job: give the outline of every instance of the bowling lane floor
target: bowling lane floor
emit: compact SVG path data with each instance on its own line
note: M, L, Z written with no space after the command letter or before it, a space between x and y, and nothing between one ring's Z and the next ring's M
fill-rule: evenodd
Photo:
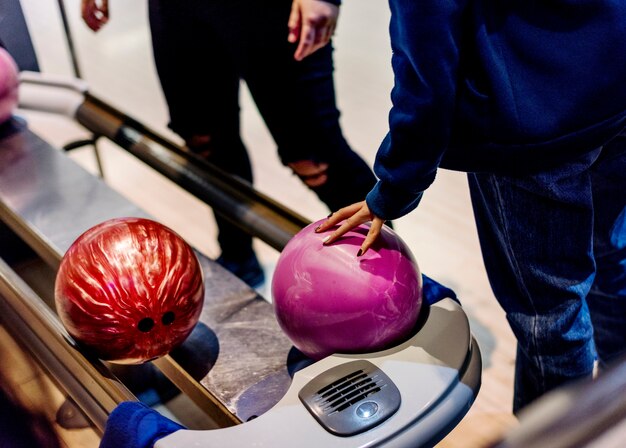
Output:
M396 229L413 251L423 272L455 290L468 314L473 332L481 348L484 367L481 392L472 408L463 420L438 446L443 447L482 447L497 439L516 423L511 411L515 341L489 287L482 262L464 174L442 171L416 211L396 222ZM80 0L64 0L67 11L82 77L89 84L91 92L169 138L179 141L167 128L167 112L152 63L145 2L110 1L111 20L101 32L94 34L83 25L79 18ZM335 68L337 96L345 135L355 150L372 164L378 145L386 131L390 89L393 85L387 29L389 13L385 1L344 2L335 41ZM159 175L113 144L103 140L100 145L106 182L163 223L173 228L199 250L213 258L220 253L215 241L216 229L209 207ZM244 86L241 97L243 137L249 148L254 169L256 188L313 221L327 215L329 211L278 160L273 142ZM42 70L55 75L72 76L73 72L56 1L21 0ZM86 131L69 119L45 113L20 111L34 131L58 147L87 135ZM254 243L269 280L258 291L270 301L269 284L278 253L260 241ZM71 152L69 156L92 172L96 172L94 155L88 147ZM71 443L67 446L91 446Z

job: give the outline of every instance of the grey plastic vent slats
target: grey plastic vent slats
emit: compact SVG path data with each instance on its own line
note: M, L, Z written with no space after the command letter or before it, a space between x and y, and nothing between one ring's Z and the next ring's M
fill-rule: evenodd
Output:
M300 399L311 414L330 433L341 436L350 436L360 433L380 424L396 412L401 402L400 392L390 378L376 366L368 361L360 360L346 363L327 370L313 379L303 387L299 394Z

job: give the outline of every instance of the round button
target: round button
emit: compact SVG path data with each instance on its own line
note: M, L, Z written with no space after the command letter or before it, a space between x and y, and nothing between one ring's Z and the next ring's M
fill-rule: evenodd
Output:
M356 410L357 416L361 418L369 418L377 413L379 407L377 403L373 402L365 402L358 406Z

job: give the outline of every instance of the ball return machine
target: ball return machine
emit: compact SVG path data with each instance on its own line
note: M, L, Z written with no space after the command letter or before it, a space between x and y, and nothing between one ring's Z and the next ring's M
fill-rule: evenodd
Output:
M298 355L275 321L271 304L213 261L199 253L205 279L205 303L198 327L182 347L152 363L216 422L216 429L181 429L155 441L158 448L198 447L371 447L375 446L402 447L433 446L448 434L469 410L480 388L481 366L480 353L463 309L453 297L440 296L423 308L420 322L410 339L381 352L356 355L335 354L315 363ZM51 286L36 285L31 271L35 258L54 272L67 248L83 231L109 218L125 216L150 217L32 132L23 120L15 119L0 135L0 216L3 238L22 242L24 256L15 257L16 250L0 252L0 306L13 333L24 334L30 349L47 367L98 430L105 433L107 421L120 403L137 399L103 362L85 357L61 327L47 299ZM198 159L89 93L84 84L46 80L37 74L23 74L22 107L64 114L100 137L110 139L253 234L279 250L307 222L296 214ZM117 422L120 432L140 431L127 422ZM441 287L432 281L425 288Z

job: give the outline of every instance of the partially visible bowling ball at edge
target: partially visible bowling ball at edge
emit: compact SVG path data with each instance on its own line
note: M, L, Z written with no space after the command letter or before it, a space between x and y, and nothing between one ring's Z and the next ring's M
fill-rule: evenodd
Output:
M272 281L272 298L275 312L279 325L297 348L310 358L320 359L334 353L366 353L388 348L410 336L417 322L422 303L422 278L415 258L405 243L395 232L386 226L372 248L360 257L356 255L370 227L362 225L352 230L332 244L324 246L322 241L330 232L316 233L315 228L323 221L318 221L307 226L291 239L280 254Z
M123 364L139 364L165 355L185 340L199 320L204 298L203 276L201 267L193 250L181 237L170 229L154 221L141 218L118 218L106 221L89 229L75 240L62 259L55 283L55 298L58 315L70 335L82 346L103 360Z
M0 126L10 119L18 104L18 98L19 78L17 65L13 57L4 48L0 47Z

